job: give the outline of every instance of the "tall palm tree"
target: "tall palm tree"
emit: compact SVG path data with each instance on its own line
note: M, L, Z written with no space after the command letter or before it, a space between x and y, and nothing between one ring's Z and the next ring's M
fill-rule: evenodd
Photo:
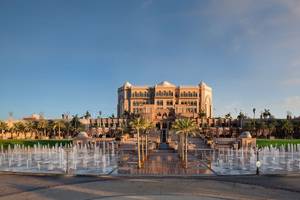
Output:
M264 119L269 118L272 116L269 109L264 109L264 113L263 111L262 115Z
M32 135L35 130L36 130L35 123L32 121L26 121L25 124L25 131L26 133L30 133L30 138L32 138Z
M17 137L19 137L19 134L24 132L25 130L25 126L23 122L20 121L13 124L13 129L15 132L16 134L17 132Z
M188 118L184 118L182 119L177 119L173 125L172 128L173 129L177 132L175 133L178 134L182 137L180 137L181 142L179 142L183 145L181 145L181 151L185 151L184 152L181 157L182 157L182 161L185 161L185 168L187 168L188 161L187 156L188 146L188 135L190 134L195 135L196 131L198 128L195 122ZM184 148L182 148L183 147L184 145Z
M117 128L119 132L118 136L116 137L122 138L122 136L123 136L125 131L129 129L128 128L125 122L123 122L125 121L121 122L119 127Z
M148 158L148 135L153 128L154 128L154 124L148 121L146 121L144 126L145 142L145 155L146 153L145 157L147 161Z
M38 126L37 127L38 129L43 131L43 136L46 136L47 132L46 134L47 131L46 131L48 127L48 121L44 119L40 119L38 122Z
M141 168L141 160L140 143L140 131L144 129L145 124L145 120L141 118L137 118L135 119L130 122L130 126L135 130L136 130L137 136L138 156L138 168Z
M58 136L60 139L61 135L61 129L65 129L66 128L64 120L58 120L54 122L54 127L53 125L54 131L57 127L58 131Z
M242 130L243 126L243 120L247 118L246 117L244 113L240 112L238 116L237 117L237 118L240 122L240 127Z
M78 115L74 115L70 122L71 128L74 136L74 133L78 132L82 127L81 127L82 125L79 119Z
M265 129L267 128L266 122L265 124L265 121L259 121L256 123L256 127L255 127L257 131L258 132L262 134L264 137L265 133Z
M6 132L9 128L6 122L2 121L0 121L0 129L3 136L4 132Z
M285 139L287 136L287 135L291 135L292 137L293 129L293 124L289 121L291 120L284 120L282 125L282 129L285 135Z
M66 134L69 138L70 134L71 125L70 121L64 121L64 125L66 130L65 129L66 132Z
M272 133L276 130L277 122L274 120L270 120L268 124L267 123L267 127L269 131L269 136L272 136Z

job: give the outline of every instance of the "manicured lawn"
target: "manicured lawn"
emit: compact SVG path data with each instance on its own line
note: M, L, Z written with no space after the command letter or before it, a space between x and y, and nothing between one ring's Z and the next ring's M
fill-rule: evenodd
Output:
M300 144L300 139L271 139L273 140L267 139L257 139L257 146L259 147L272 146L270 145L275 146L279 146L293 144Z
M55 146L57 144L59 147L60 145L64 146L72 143L72 140L38 140L21 140L13 139L10 139L6 140L0 140L0 146L4 145L2 146L5 148L7 148L9 145L12 146L16 144L33 147L33 146L38 144L43 145Z

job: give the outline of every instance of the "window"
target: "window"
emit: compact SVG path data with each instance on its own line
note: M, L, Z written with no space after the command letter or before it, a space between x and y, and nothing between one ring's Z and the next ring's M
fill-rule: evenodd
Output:
M161 100L157 100L157 105L163 106L163 101Z
M169 106L173 105L173 101L167 101L167 106Z

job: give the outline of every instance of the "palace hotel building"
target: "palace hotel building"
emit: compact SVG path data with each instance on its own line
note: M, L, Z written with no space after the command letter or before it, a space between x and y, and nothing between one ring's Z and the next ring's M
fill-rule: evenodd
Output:
M125 83L122 87L118 88L118 103L117 110L119 118L123 118L126 113L134 113L139 114L144 118L156 124L156 127L164 133L170 128L173 121L177 118L184 117L195 118L199 118L199 112L205 112L207 118L213 118L212 107L212 88L207 85L203 82L196 86L177 86L165 81L160 83L153 86L139 86L133 85L128 82ZM162 141L166 137L163 133Z

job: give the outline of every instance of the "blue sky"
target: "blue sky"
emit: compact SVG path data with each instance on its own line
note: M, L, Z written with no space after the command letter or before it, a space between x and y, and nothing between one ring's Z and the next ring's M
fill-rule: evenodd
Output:
M0 119L6 119L9 112L13 112L15 118L42 112L48 117L58 117L65 112L81 114L87 110L94 114L100 109L106 116L116 112L117 88L127 80L136 85L152 85L163 80L167 80L175 84L196 85L202 80L213 88L215 115L220 116L230 112L234 115L241 110L251 115L253 106L259 112L267 107L277 117L284 117L287 111L291 111L295 116L300 114L300 1L296 0L206 0L197 1L155 0L113 0L105 1L91 0L87 1L35 0L0 0Z

